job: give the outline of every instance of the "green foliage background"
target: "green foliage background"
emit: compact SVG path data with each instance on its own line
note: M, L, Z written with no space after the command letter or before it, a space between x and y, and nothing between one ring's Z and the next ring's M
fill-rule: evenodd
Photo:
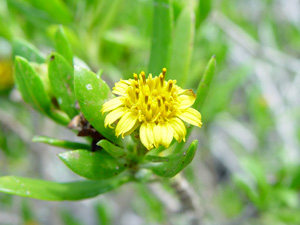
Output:
M296 1L254 0L228 0L224 1L212 0L187 1L183 0L99 0L89 1L65 0L0 0L0 60L11 59L13 55L27 54L20 47L24 41L42 51L32 55L30 60L42 64L55 48L71 65L73 53L77 58L73 61L76 66L86 64L95 72L103 70L102 78L111 86L121 78L126 79L139 70L152 71L155 75L164 67L168 67L168 78L178 80L179 85L196 90L209 60L215 54L217 62L215 76L206 100L201 109L204 126L192 133L191 138L199 140L197 153L192 163L183 172L194 191L195 199L198 203L203 224L300 224L299 208L300 168L300 133L299 62L300 43L299 39L300 7ZM186 224L189 218L187 213L177 214L170 203L178 198L167 183L162 185L142 184L130 184L115 191L93 199L74 203L51 203L0 194L0 224L148 224ZM59 181L69 181L78 180L78 176L68 171L55 155L62 152L30 141L35 134L73 139L74 134L40 115L23 102L15 89L1 90L0 107L0 176L13 175ZM71 42L69 48L57 41L65 37ZM51 114L50 116L65 124L60 116ZM61 24L65 33L56 31ZM69 115L75 115L74 111L66 109ZM40 103L47 104L45 97ZM87 190L89 195L94 190Z

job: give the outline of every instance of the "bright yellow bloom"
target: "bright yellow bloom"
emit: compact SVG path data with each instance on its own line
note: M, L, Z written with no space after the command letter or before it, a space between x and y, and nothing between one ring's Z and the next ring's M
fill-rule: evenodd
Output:
M159 76L153 77L150 73L147 79L144 72L133 75L134 79L124 80L120 80L113 89L113 93L119 96L110 100L103 105L102 113L109 112L105 119L105 127L114 128L110 126L118 120L117 125L115 129L115 133L117 137L121 135L123 137L130 134L140 126L139 133L140 139L143 145L149 150L160 145L168 148L174 137L178 142L185 141L186 132L186 128L183 121L196 126L201 127L201 114L196 110L189 107L193 105L196 97L192 90L185 90L176 85L176 80L165 81L166 68L164 68Z

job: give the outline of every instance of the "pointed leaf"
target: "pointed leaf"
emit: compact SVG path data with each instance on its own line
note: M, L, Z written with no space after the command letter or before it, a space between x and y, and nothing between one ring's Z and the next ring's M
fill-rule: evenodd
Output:
M203 76L201 80L197 89L196 96L197 96L194 105L192 106L198 110L201 110L201 106L202 107L205 100L210 87L210 85L215 73L216 64L216 60L215 56L212 56L212 57L208 63Z
M70 64L71 65L73 65L73 53L70 42L69 41L62 26L59 26L56 32L55 37L55 45L57 52L65 58Z
M13 56L20 56L28 60L29 61L39 63L44 63L45 61L45 57L36 47L29 43L23 40L22 40L17 39L13 41Z
M39 111L47 114L50 110L51 102L45 91L41 78L37 75L36 71L33 68L28 62L27 60L19 56L16 56L15 61L15 74L16 82L23 97L25 101L32 105L35 109L39 110Z
M118 175L125 170L124 162L123 164L119 159L114 158L105 152L103 151L92 152L84 150L76 150L68 152L59 154L60 159L74 172L83 177L94 180L100 180L109 178Z
M104 139L100 140L97 144L99 146L103 148L106 152L115 157L119 157L124 156L126 155L126 151L122 148L119 147Z
M177 81L180 86L184 86L185 83L188 76L193 46L194 36L195 31L194 18L194 13L192 8L188 5L181 13L177 21L176 26L174 30L174 35L172 47L172 51L170 63L170 69L166 75L167 79L173 79L177 80Z
M113 129L107 128L104 127L104 121L105 117L100 111L102 108L102 106L106 100L112 97L110 89L106 83L98 76L92 72L86 69L78 67L75 67L74 79L75 83L75 91L76 97L80 106L80 108L85 117L94 128L101 134L105 137L110 140L114 143L121 145L122 143L121 139L116 137Z
M50 145L67 149L83 149L90 150L91 148L91 146L87 144L82 143L72 142L64 140L57 139L44 136L34 136L32 140L33 142L44 143Z
M74 84L73 69L70 65L60 54L56 53L52 53L50 59L48 69L48 74L51 86L51 87L59 105L62 110L67 113L70 118L72 118L78 114L77 110L75 109L75 105L76 99L74 89Z
M159 74L163 68L168 66L170 51L171 36L172 30L172 8L170 5L170 0L158 0L154 2L153 26L152 37L152 43L150 59L149 66L149 72L155 75Z
M182 151L174 156L166 157L170 159L166 162L158 163L153 163L148 166L156 175L164 177L172 177L179 173L182 170L191 162L194 157L198 142L197 140L194 140L191 144L187 150Z
M128 177L118 178L102 181L80 181L65 183L59 183L50 181L34 179L18 177L10 176L6 176L4 177L0 177L0 192L27 197L43 200L52 201L79 200L94 197L98 195L109 191L114 189L127 182L131 179Z

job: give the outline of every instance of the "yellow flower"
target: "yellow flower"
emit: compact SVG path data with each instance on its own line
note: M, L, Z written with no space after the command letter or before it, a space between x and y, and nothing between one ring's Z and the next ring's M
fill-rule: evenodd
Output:
M139 133L140 139L143 145L149 150L160 145L168 148L174 137L178 142L185 141L186 132L186 128L183 121L196 126L201 127L201 114L196 110L189 107L193 105L196 97L192 90L185 90L176 85L176 80L165 81L166 68L164 68L159 76L153 77L150 73L147 79L143 70L139 75L133 74L134 79L124 80L120 80L113 89L113 93L118 96L110 100L103 105L102 113L109 112L105 119L105 127L114 128L110 126L118 120L117 125L115 129L115 133L117 137L121 135L123 137L130 134L140 126Z
M0 90L4 90L8 89L12 87L14 82L12 68L12 62L9 60L0 60Z

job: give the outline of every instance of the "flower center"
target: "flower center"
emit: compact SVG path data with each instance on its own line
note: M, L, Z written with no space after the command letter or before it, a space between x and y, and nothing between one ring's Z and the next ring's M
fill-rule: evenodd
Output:
M155 122L153 123L163 122L174 116L178 110L179 102L177 97L178 93L178 87L175 80L165 81L166 68L164 68L159 76L153 78L151 73L146 80L145 72L141 72L139 75L135 74L133 75L134 79L129 80L128 86L124 100L124 105L128 108L135 112L138 117L139 122Z

